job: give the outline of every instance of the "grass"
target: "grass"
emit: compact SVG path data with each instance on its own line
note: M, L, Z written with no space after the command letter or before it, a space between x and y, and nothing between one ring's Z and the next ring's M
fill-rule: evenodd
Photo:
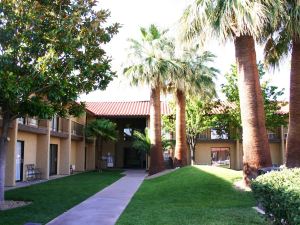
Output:
M106 187L122 177L121 171L105 171L101 173L97 172L88 172L49 181L44 183L22 188L12 190L5 192L5 198L8 200L15 200L30 201L33 203L27 206L0 212L0 224L13 225L23 224L27 222L43 223L44 224L50 221L59 215L86 199L100 190Z
M233 182L241 178L241 172L215 167L204 166L202 167L188 167L177 170L175 172L150 180L145 180L116 224L121 225L194 225L235 225L268 224L251 207L256 206L251 192L244 192L236 190L232 187Z

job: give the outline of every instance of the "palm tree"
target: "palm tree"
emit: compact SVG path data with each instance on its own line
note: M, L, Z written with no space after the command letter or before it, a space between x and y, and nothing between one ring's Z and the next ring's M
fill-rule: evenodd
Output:
M287 140L286 163L286 167L300 167L300 141L299 137L300 131L300 118L299 114L300 108L300 25L300 5L299 1L293 0L284 0L281 8L276 8L273 18L273 23L270 23L268 28L271 30L271 34L268 38L265 49L265 57L267 64L271 65L274 67L278 66L281 59L288 54L291 48L291 59L290 84L289 114L289 124Z
M103 145L103 141L107 141L109 140L113 141L117 141L118 134L117 125L111 121L107 119L97 119L88 123L85 128L85 136L88 138L92 137L97 138L97 152L98 150L97 169L101 171L102 165L101 167L102 153Z
M171 62L165 59L165 32L167 31L160 31L155 25L151 25L148 29L142 28L140 29L141 33L141 40L129 39L130 45L128 59L130 60L124 70L125 76L129 77L132 85L141 85L145 84L150 85L151 92L150 93L150 140L151 138L150 165L149 174L151 175L164 170L164 166L162 150L161 135L161 106L160 97L161 87L164 82L167 69L171 64Z
M208 38L216 38L221 41L234 40L236 60L238 67L239 92L243 133L243 152L244 150L243 164L244 180L247 185L252 178L256 178L258 168L263 167L267 167L272 165L264 115L263 101L256 62L255 39L260 37L265 24L268 22L269 14L268 8L271 8L272 4L277 4L277 1L265 0L259 0L253 1L247 0L243 1L219 0L197 0L186 9L181 21L182 32L183 36L182 39L186 41L191 41L197 38L202 44L206 42Z
M175 149L174 166L179 167L186 166L188 163L187 158L188 154L188 150L186 130L186 95L195 95L200 96L215 95L215 88L213 78L215 78L218 71L217 69L208 66L207 63L213 62L214 55L207 51L200 54L198 46L195 47L185 51L180 58L174 59L180 67L179 69L175 68L174 70L170 72L170 82L169 86L171 86L175 94L176 104L176 142Z

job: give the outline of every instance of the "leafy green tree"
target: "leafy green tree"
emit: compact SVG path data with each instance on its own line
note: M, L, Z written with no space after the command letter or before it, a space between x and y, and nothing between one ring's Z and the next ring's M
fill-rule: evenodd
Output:
M130 46L128 56L128 60L123 73L131 80L131 84L136 85L141 85L145 84L149 85L151 89L150 98L150 121L151 159L149 173L151 175L164 170L164 165L162 152L161 131L161 106L160 97L161 87L165 82L169 66L173 66L172 62L168 60L166 48L169 47L167 38L165 36L166 31L160 31L155 25L151 25L148 29L142 28L140 30L141 36L140 40L129 39Z
M187 121L186 119L187 133L187 140L188 142L191 155L192 164L194 164L195 158L196 143L197 141L198 135L207 130L208 129L212 128L214 120L215 120L215 116L211 113L213 109L214 108L218 106L218 102L216 102L205 100L204 101L199 99L188 99L187 104L186 113Z
M283 0L280 5L281 7L276 8L273 13L271 22L267 24L265 29L267 32L267 42L265 48L265 60L269 66L270 65L274 67L279 66L281 59L288 55L289 52L291 52L290 87L289 112L289 126L287 140L286 163L287 167L300 167L300 149L299 151L300 140L298 136L300 132L300 118L299 114L300 108L300 55L300 25L299 27L300 19L300 2L296 0Z
M96 148L98 151L98 155L97 164L98 170L101 170L101 165L103 146L103 142L109 140L113 141L117 141L118 137L118 135L117 124L107 119L97 119L87 123L87 124L84 131L85 131L85 135L87 138L92 137L97 138L96 141L97 145Z
M224 113L218 116L219 118L216 122L214 126L223 130L228 130L230 125L231 126L241 129L242 128L240 106L238 87L238 80L237 69L236 65L232 65L230 72L225 75L227 83L222 85L222 91L225 95L228 102L233 104L223 106ZM278 113L279 109L287 103L277 101L284 93L284 89L280 90L277 86L270 85L269 81L262 81L265 74L264 66L261 62L258 65L259 76L261 81L261 87L264 103L266 126L267 130L275 131L282 125L286 125L287 123L288 115Z
M265 124L263 102L263 98L261 94L257 67L256 62L255 39L260 38L265 26L272 14L272 9L281 4L281 1L261 0L228 1L220 0L195 0L186 10L181 20L182 30L180 33L185 42L197 41L203 44L208 40L214 38L223 42L230 40L234 41L238 73L241 116L244 137L243 141L244 159L244 182L249 185L250 180L256 177L258 168L272 166L269 144Z
M0 113L3 122L1 127L0 146L0 204L4 199L4 182L6 158L8 146L8 132L12 121L19 117L27 116L48 119L57 114L61 116L76 115L83 110L84 105L75 103L79 94L86 93L96 89L105 89L107 85L113 78L114 74L111 70L110 61L105 52L101 47L111 39L113 35L117 33L119 24L105 25L109 12L105 10L95 11L97 0L71 1L61 1L1 0L0 5L0 106Z
M215 107L219 107L219 102L206 99L205 100L196 97L192 98L191 97L186 99L186 140L189 146L189 151L190 149L192 163L194 163L195 157L196 144L197 140L199 134L208 129L212 128L215 123L217 119L214 114L211 113ZM175 132L175 106L171 103L170 107L171 107L173 113L170 115L165 115L162 117L163 119L164 130L171 133Z

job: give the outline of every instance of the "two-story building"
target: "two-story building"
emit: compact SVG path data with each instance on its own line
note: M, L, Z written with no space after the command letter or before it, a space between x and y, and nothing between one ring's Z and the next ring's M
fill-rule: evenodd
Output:
M215 129L209 129L199 135L196 146L195 157L195 164L206 165L217 165L224 166L229 168L238 170L242 169L243 155L243 150L242 139L237 139L234 133L238 131L233 130L226 132L219 132ZM287 131L287 127L282 126L274 132L269 131L268 135L270 147L272 162L275 165L282 165L285 161L285 150Z
M67 119L55 117L51 120L40 120L33 118L20 118L14 121L9 131L9 144L6 161L6 173L5 182L6 186L14 186L16 182L26 180L28 177L26 166L34 164L33 165L41 171L40 177L44 179L49 179L50 176L61 174L67 175L70 174L70 167L78 171L85 171L85 139L83 133L83 128L85 124L85 115L79 118L71 118Z
M115 168L149 168L149 158L143 153L132 148L132 135L135 130L142 131L149 125L150 113L150 101L135 101L133 102L88 102L86 105L86 113L80 117L76 118L62 118L56 117L51 120L40 120L33 118L20 118L14 121L9 131L9 146L6 163L6 176L5 182L6 186L13 186L19 181L25 181L28 177L27 170L27 166L32 164L41 171L41 178L48 179L52 176L59 175L69 175L73 170L78 171L92 170L97 169L101 164L101 169L107 165L107 156L111 158L112 162L111 166ZM210 129L198 135L195 156L195 164L210 165L214 164L228 167L234 169L242 169L242 159L243 155L242 140L236 138L236 130L232 129L226 132L219 132L214 129ZM84 134L84 127L88 122L100 118L104 118L109 119L117 124L119 136L116 142L108 141L104 141L100 147L99 143L99 139L85 139ZM282 126L275 132L268 132L270 142L271 154L273 164L279 165L284 163L287 128ZM161 114L170 114L170 110L166 102L161 102ZM287 113L287 108L286 106L282 113Z

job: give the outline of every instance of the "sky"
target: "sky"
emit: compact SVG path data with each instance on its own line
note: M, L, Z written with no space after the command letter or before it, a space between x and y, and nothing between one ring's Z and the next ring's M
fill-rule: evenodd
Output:
M112 69L117 72L118 78L116 78L110 83L105 91L97 91L81 96L80 101L132 101L149 100L150 92L149 87L132 87L122 73L122 67L126 59L126 50L128 47L128 38L139 39L139 27L147 27L152 24L155 24L163 29L175 27L184 10L192 0L104 0L100 0L97 8L107 9L111 12L111 16L108 20L108 24L118 22L123 26L119 31L107 45L103 46L107 53L112 59ZM213 39L205 48L217 56L215 60L214 67L218 68L220 73L216 81L217 90L220 90L220 85L225 82L224 74L228 72L231 64L235 63L234 46L232 42L228 42L222 45ZM282 100L288 100L290 60L289 58L281 63L280 70L273 70L267 71L266 79L270 80L271 84L285 89L285 94ZM257 60L263 60L263 47L256 45L257 56Z

